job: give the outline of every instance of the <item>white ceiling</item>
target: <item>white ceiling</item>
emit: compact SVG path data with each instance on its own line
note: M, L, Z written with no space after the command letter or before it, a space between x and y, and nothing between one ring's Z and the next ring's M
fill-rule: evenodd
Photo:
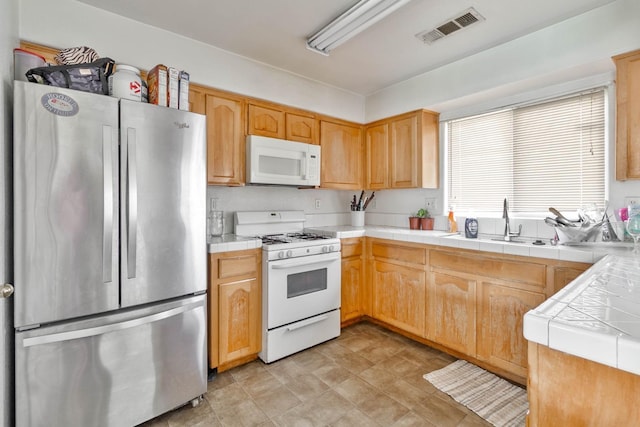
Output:
M329 56L323 56L306 49L306 38L356 2L357 0L188 0L79 0L85 3L157 27L167 30L278 68L362 95L367 95L396 83L481 51L506 42L608 3L615 0L413 0L403 7L332 51ZM486 20L456 32L429 46L416 39L415 34L431 29L458 15L473 6Z

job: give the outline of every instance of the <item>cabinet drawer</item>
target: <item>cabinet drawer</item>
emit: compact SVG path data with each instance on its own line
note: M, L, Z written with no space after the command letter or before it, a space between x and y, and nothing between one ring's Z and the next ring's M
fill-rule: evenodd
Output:
M352 257L361 256L362 252L362 238L355 238L353 239L341 239L341 248L342 258L347 258Z
M439 268L492 278L498 279L511 282L518 282L542 287L546 287L546 266L542 264L518 261L502 260L487 257L436 251L432 251L430 255L430 263L432 268Z
M257 253L234 256L230 256L226 255L215 260L217 263L217 274L215 278L219 280L230 278L257 277L260 266L260 254Z
M413 264L426 265L426 248L413 247L374 242L372 243L371 252L374 258L384 258L390 260L395 260Z

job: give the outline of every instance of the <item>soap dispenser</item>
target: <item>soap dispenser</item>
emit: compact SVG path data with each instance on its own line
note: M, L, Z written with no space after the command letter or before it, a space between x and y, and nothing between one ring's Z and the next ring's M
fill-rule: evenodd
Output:
M457 223L455 219L454 211L454 207L450 205L449 210L448 218L449 226L449 232L454 233L458 231L457 227Z

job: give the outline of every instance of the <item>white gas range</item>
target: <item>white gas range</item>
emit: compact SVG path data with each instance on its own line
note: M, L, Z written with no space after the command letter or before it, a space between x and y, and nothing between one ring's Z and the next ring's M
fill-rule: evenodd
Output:
M235 212L235 235L257 237L263 241L262 349L258 356L267 364L340 335L341 256L340 239L304 232L304 211L254 211L250 212Z

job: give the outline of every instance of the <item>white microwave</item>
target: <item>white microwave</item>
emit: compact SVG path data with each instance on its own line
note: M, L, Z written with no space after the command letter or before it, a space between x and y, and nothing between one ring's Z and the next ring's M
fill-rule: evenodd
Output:
M320 146L254 135L248 135L246 141L246 164L247 184L265 184L299 186L320 186Z

